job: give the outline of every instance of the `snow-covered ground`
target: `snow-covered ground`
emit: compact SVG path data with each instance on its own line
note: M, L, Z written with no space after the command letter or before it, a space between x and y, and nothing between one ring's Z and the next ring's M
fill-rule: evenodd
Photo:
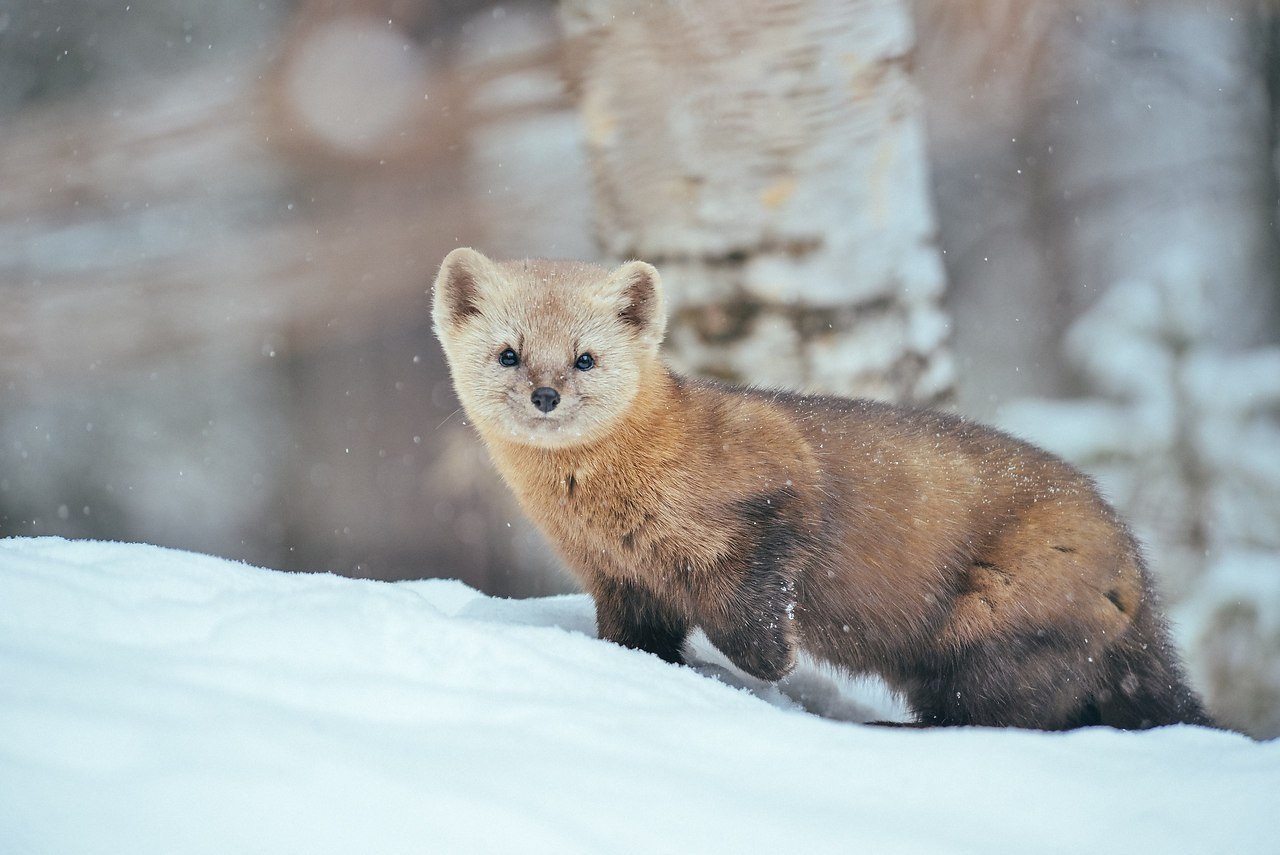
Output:
M783 687L746 690L715 679L716 667L682 668L594 639L592 606L584 595L522 601L492 600L454 581L379 583L321 575L286 574L149 546L38 539L0 540L0 853L294 853L615 852L1276 853L1280 844L1280 742L1256 743L1235 734L1185 727L1136 734L1097 729L1060 734L974 729L920 731L869 727L809 714L797 702L842 718L893 715L891 700L808 667Z

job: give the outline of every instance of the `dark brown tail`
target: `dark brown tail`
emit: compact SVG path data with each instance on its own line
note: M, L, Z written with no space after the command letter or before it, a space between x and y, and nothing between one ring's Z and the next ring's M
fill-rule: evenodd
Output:
M1217 726L1205 710L1199 697L1188 684L1176 648L1149 595L1139 607L1133 624L1123 638L1107 652L1103 666L1105 676L1091 706L1083 711L1081 724L1101 724L1123 729L1142 729L1181 723L1213 727ZM1096 716L1096 721L1086 720Z

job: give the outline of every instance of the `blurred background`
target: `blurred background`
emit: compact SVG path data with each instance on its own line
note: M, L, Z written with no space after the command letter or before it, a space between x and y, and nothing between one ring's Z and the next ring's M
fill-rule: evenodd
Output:
M148 4L95 0L10 0L0 5L0 536L56 535L157 543L277 568L387 579L453 576L493 594L527 597L574 586L507 496L459 411L429 321L429 287L441 257L458 244L499 257L644 258L662 269L674 305L668 354L681 369L726 379L951 407L1047 445L1091 472L1144 539L1200 686L1221 719L1262 737L1280 734L1280 184L1280 12L1272 3L1090 0L707 0L698 4L448 0L177 0Z

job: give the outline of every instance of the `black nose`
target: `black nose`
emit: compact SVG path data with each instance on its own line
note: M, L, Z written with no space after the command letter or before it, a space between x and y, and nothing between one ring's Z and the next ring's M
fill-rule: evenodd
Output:
M544 413L548 413L554 409L558 404L560 400L560 396L556 390L548 387L542 387L535 390L531 396L531 400L534 406Z

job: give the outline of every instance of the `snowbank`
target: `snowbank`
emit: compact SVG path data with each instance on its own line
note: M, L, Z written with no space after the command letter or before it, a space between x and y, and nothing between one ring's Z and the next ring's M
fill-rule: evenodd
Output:
M835 683L811 668L782 691L756 687L762 696L593 638L592 604L583 595L517 602L490 599L456 582L377 583L320 575L290 575L148 546L37 539L0 540L0 852L8 853L843 852L1273 852L1280 835L1280 742L1257 744L1237 735L1185 727L1135 734L1098 729L1058 735L976 729L921 731L874 728L820 718L800 710L788 693L834 712L883 714L875 698L835 697Z

